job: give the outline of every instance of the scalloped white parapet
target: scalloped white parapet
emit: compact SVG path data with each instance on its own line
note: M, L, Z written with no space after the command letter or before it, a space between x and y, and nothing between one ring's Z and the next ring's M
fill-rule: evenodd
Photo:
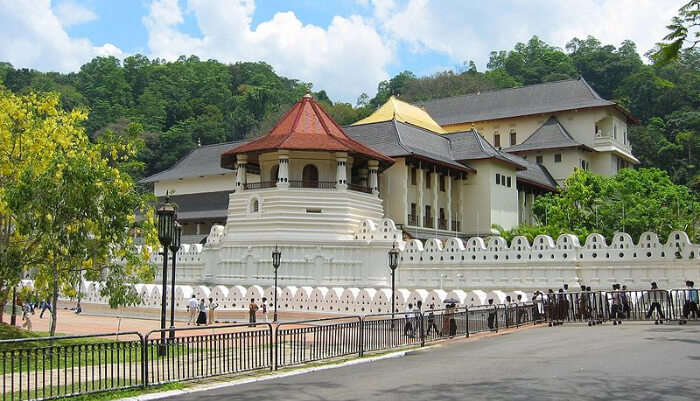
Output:
M376 222L372 220L367 219L362 222L354 234L354 239L369 242L375 241L386 242L400 242L402 239L402 231L397 229L393 220L387 218L383 218Z
M700 257L700 245L691 243L685 232L676 231L670 234L665 244L660 243L657 234L650 232L643 233L636 245L628 233L616 233L609 245L601 234L590 234L586 239L585 244L581 245L576 235L564 234L555 240L547 235L538 235L530 245L525 237L514 237L510 244L502 237L489 237L486 241L479 237L471 238L465 242L457 238L451 238L444 242L437 239L430 239L424 242L416 240L408 241L402 251L400 262L404 264L458 264L462 265L477 264L506 264L584 261L600 262L613 261L620 262L654 260L693 259Z

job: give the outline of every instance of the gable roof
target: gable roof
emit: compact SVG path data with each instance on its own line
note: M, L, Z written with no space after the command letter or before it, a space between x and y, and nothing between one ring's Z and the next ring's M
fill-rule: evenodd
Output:
M526 139L522 143L505 149L506 152L516 152L537 150L561 148L580 147L584 148L588 150L592 150L591 148L575 140L557 118L552 116L548 119Z
M500 151L494 147L475 129L457 132L442 135L450 140L453 152L453 157L457 160L470 160L493 159L511 165L517 169L522 169L526 168L523 164L509 157L510 155Z
M341 151L363 156L367 158L376 159L387 164L393 163L392 159L359 143L346 135L343 130L310 95L306 94L280 119L270 132L263 136L224 152L221 156L221 166L227 168L233 168L233 162L236 154L254 152L281 150Z
M391 120L344 127L346 133L356 140L382 153L392 157L412 156L425 159L452 168L462 171L476 171L470 166L460 163L453 158L451 144L449 140L444 136L414 125L393 119Z
M551 191L557 191L557 182L551 175L544 165L542 165L513 154L508 154L508 157L524 165L526 169L521 170L516 173L516 179L527 184L542 188Z
M222 153L226 150L249 142L251 140L241 140L243 141L228 142L202 146L194 149L168 169L144 178L139 181L141 183L148 183L167 180L224 174L232 174L231 170L220 167L220 158Z
M370 123L395 120L409 123L436 133L443 133L447 132L422 108L406 102L399 100L395 96L391 96L386 102L369 116L351 125L361 125Z
M511 88L431 100L422 102L423 106L434 119L442 126L461 123L490 120L561 111L594 107L615 106L629 118L636 122L630 114L613 102L604 99L597 94L583 78L573 79L543 83L516 88Z

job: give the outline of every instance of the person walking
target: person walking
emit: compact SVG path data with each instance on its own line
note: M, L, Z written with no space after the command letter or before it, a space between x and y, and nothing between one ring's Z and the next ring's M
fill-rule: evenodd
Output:
M218 304L214 302L213 298L209 297L208 314L208 324L211 325L215 323L216 322L215 317L215 312L218 307Z
M269 323L268 309L267 302L267 298L263 296L261 305L262 309L262 312L264 316L266 324L267 323Z
M666 295L664 291L658 289L656 282L651 282L651 289L647 293L648 300L651 305L646 315L646 319L650 319L655 309L657 312L657 317L655 321L655 325L662 324L665 319L665 317L661 307L661 302L666 300Z
M256 305L255 300L256 299L252 298L249 305L249 327L254 327L256 322L256 312L257 312L259 308L257 304Z
M40 319L43 319L43 315L46 310L48 310L50 315L52 312L52 307L50 301L46 300L45 300L43 301L42 302L40 315Z
M405 310L404 317L405 321L404 330L404 336L410 337L413 338L414 336L414 331L412 323L412 318L413 304L409 303L406 308Z
M31 305L28 303L24 303L24 305L22 305L22 317L23 321L22 328L24 328L29 331L33 330L32 329L31 314L32 314L31 309Z
M448 324L447 323L448 331L449 335L451 338L456 336L457 326L455 316L456 304L450 302L447 307L445 314L446 315Z
M698 313L698 290L694 288L694 281L686 281L686 288L684 292L685 300L683 307L683 318L678 324L686 324L691 313L696 320Z
M422 310L422 301L418 300L415 305L413 310L414 328L414 332L417 331L419 336L423 336L423 326L421 316Z
M442 333L438 328L435 322L434 308L434 304L429 305L429 310L427 314L427 327L426 336L429 336L432 330L434 329L435 333L439 336L443 335L442 334ZM444 324L443 322L443 327L445 327Z
M610 315L614 325L622 324L621 318L623 309L621 292L619 290L619 284L613 284L612 291L609 295L610 309Z
M621 289L621 293L622 307L623 316L625 319L629 319L631 315L631 309L626 285L623 285Z
M537 322L543 319L545 315L544 300L544 294L538 290L533 293L533 300L536 306L534 309L534 314L533 319Z
M490 308L489 311L487 319L488 328L491 330L495 330L495 324L496 314L497 312L496 307L493 303L493 299L491 298L492 299L488 299L488 304Z
M197 323L197 326L203 325L207 325L207 306L204 298L202 298L199 303L198 308L199 311L196 323Z
M198 318L199 308L199 304L196 298L193 294L187 304L187 309L189 313L189 319L187 325L196 324L197 318Z

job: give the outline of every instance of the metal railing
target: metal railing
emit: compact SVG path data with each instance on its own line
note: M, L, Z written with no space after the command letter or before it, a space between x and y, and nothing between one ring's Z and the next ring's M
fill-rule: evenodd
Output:
M461 222L457 220L452 220L451 225L451 230L456 232L460 232L461 230Z
M101 334L2 340L3 350L0 354L2 370L2 400L45 400L85 394L142 387L143 383L142 355L143 351L143 337L139 332L101 333ZM87 344L82 341L94 339Z
M428 228L433 228L434 226L434 220L432 216L424 216L424 223L423 227Z
M240 324L200 327L191 327L153 330L144 337L144 385L150 385L191 380L263 369L273 369L273 349L272 326L266 322L251 325ZM161 340L161 332L166 332L167 337L165 341ZM174 332L174 338L170 336Z
M409 214L407 216L407 225L416 226L418 225L418 221L419 219L417 215Z
M275 330L275 343L276 347L275 368L296 365L326 359L339 357L354 354L362 355L362 332L361 328L362 320L360 316L350 316L346 317L330 318L278 324Z
M336 189L336 181L319 181L297 180L289 180L289 184L290 188L306 188L329 189Z
M247 190L252 190L270 188L276 187L276 182L274 181L263 181L261 182L251 183L247 183L244 185L244 189Z
M447 224L447 220L445 219L438 219L438 228L442 230L447 230L448 228Z

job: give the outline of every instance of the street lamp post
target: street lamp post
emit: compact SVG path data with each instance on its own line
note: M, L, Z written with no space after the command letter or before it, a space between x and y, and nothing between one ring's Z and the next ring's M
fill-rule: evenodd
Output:
M159 206L156 212L158 217L158 239L162 246L163 250L162 254L163 258L161 312L161 345L159 348L159 355L165 355L165 333L166 311L167 268L168 248L174 236L175 207L170 203L168 194L166 191L166 199L164 203Z
M175 304L175 288L176 266L176 262L177 254L181 246L182 226L175 220L175 227L174 234L170 248L173 255L172 258L171 281L171 289L170 304L171 308L170 319L170 337L172 341L175 337L175 328L174 324Z
M274 312L273 321L276 322L278 321L277 307L278 277L278 269L280 265L281 259L281 253L276 245L274 250L272 253L272 259L274 270L275 277L274 280Z
M395 312L395 271L398 266L399 251L396 247L396 244L394 243L391 250L390 249L388 253L389 259L389 266L391 270L392 283L391 286L391 301L392 323L392 328L394 323L393 321Z

